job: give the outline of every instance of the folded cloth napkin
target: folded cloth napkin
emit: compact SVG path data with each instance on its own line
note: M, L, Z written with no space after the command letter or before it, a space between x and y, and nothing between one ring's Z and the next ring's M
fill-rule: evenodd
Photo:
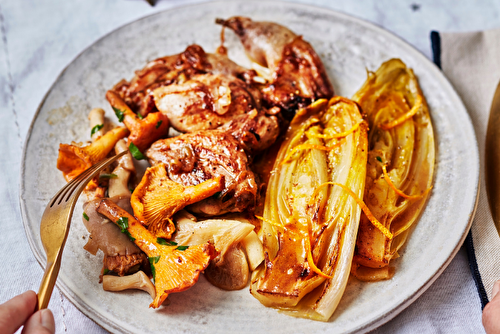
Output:
M481 170L479 199L476 214L470 231L465 242L467 247L470 267L476 284L483 308L491 298L493 284L500 279L500 238L493 221L488 203L484 173L485 141L491 103L497 86L500 80L500 29L486 31L463 33L431 33L432 48L434 53L434 61L442 70L461 97L469 113L476 133L480 154L480 164Z

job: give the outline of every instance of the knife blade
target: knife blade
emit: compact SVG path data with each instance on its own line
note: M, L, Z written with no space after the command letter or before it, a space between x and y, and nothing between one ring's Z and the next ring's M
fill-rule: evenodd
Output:
M485 176L487 195L491 213L498 232L500 236L500 81L496 89L491 106L487 130L485 148Z

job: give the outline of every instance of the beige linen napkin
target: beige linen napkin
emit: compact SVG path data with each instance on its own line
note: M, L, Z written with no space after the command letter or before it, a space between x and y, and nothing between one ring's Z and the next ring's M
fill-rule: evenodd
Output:
M494 93L500 78L500 29L468 33L433 33L433 45L435 61L439 66L439 60L443 71L461 97L471 117L476 134L480 153L480 191L477 210L466 244L468 249L470 266L473 273L483 306L491 299L491 293L493 285L500 277L500 238L494 225L487 198L484 173L485 141L490 108Z

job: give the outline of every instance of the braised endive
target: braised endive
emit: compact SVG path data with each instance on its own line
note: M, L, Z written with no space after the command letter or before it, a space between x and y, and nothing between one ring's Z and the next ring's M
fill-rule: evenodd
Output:
M322 99L309 107L298 112L292 121L277 157L268 185L260 233L265 249L265 262L252 274L251 293L264 305L279 308L295 316L327 321L333 313L339 302L346 286L350 271L361 209L355 200L363 197L366 172L367 152L367 125L362 118L357 103L344 98L336 97L327 102Z
M370 126L367 172L364 200L372 213L395 236L392 240L388 238L371 224L365 215L362 215L356 245L356 251L354 259L353 274L360 279L370 281L390 278L392 274L389 264L390 260L398 256L397 252L407 239L409 228L419 217L428 196L432 183L435 159L435 151L433 131L427 104L413 72L400 59L392 59L382 64L375 73L369 71L367 80L353 98L359 104L366 115Z

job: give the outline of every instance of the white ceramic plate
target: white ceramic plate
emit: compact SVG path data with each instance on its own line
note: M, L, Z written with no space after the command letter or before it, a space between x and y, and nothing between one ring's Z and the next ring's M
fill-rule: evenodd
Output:
M436 176L431 198L400 259L394 262L397 272L392 280L374 283L361 283L351 278L340 305L328 323L293 318L261 305L246 289L234 292L222 291L212 286L202 277L196 285L186 292L170 295L171 305L155 310L149 309L150 297L142 291L116 293L104 292L98 281L102 258L92 256L83 249L87 233L81 221L81 205L77 205L58 280L58 287L82 312L110 331L133 333L145 332L192 333L210 332L279 333L301 332L314 333L364 332L378 326L394 317L424 292L447 266L464 240L475 209L479 170L478 150L471 122L461 101L439 69L412 47L388 32L364 21L329 10L297 4L263 1L232 1L207 3L173 9L144 18L122 27L99 40L79 55L61 74L43 100L34 119L25 146L21 179L21 206L25 229L35 257L44 267L45 257L39 234L39 224L44 207L53 194L65 183L56 165L59 143L89 140L88 111L94 107L103 107L112 121L116 119L105 99L105 92L122 78L130 79L134 70L142 68L148 61L160 56L177 53L193 42L199 44L208 52L213 52L219 44L220 27L214 24L215 17L227 18L234 15L245 15L257 20L269 20L284 24L310 42L323 60L337 94L350 97L366 79L366 68L374 70L384 61L397 56L415 71L429 104L436 134L437 150ZM228 31L226 44L234 61L247 64L242 48L232 33Z

